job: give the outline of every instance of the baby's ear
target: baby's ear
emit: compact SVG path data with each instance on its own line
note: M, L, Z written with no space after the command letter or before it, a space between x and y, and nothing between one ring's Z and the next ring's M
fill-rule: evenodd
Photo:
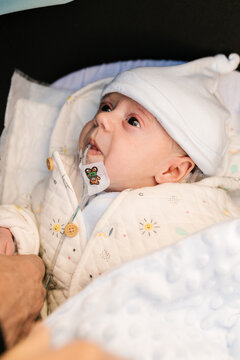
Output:
M195 166L195 164L191 158L187 156L179 156L171 159L166 165L165 169L160 169L158 173L155 175L155 179L158 184L172 182L179 182L183 180Z

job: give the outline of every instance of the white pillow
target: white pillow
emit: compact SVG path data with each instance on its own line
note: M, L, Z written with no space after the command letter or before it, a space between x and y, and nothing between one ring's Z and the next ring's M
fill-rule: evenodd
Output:
M34 81L31 81L18 72L15 72L12 78L5 116L4 130L1 136L0 149L0 165L1 175L0 198L0 203L12 203L20 193L31 193L32 189L39 180L46 176L47 172L45 164L48 152L50 136L60 109L71 92L67 90L52 89L47 86L38 84Z

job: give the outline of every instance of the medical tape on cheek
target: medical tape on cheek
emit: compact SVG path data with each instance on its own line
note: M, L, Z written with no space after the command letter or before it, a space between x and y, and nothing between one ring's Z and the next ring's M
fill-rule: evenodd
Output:
M110 184L110 180L108 176L107 171L102 161L94 163L89 164L85 164L87 153L88 149L89 151L89 146L85 151L83 157L83 161L81 162L79 166L84 182L87 187L87 192L89 196L91 196L101 192L108 188Z

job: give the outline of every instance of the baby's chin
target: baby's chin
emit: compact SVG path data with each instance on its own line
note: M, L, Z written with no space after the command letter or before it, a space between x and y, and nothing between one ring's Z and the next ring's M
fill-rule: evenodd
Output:
M102 155L96 155L88 154L86 160L86 164L90 164L98 162L104 162L104 156Z
M119 192L123 191L127 189L129 189L129 187L127 186L123 186L119 184L115 183L111 183L111 178L110 181L110 186L104 191L109 192Z

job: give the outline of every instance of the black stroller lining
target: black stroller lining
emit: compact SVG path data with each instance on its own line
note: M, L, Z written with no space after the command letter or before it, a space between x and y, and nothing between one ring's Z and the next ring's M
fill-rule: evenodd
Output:
M213 0L206 2L184 0L180 1L175 0L149 1L111 1L107 0L97 1L82 1L76 0L68 4L28 10L0 16L1 48L0 65L1 63L0 111L1 131L3 127L4 112L12 74L15 68L19 69L33 78L45 82L50 83L62 76L74 71L90 66L122 60L152 59L192 60L196 58L223 53L240 52L239 32L240 2L236 0Z

